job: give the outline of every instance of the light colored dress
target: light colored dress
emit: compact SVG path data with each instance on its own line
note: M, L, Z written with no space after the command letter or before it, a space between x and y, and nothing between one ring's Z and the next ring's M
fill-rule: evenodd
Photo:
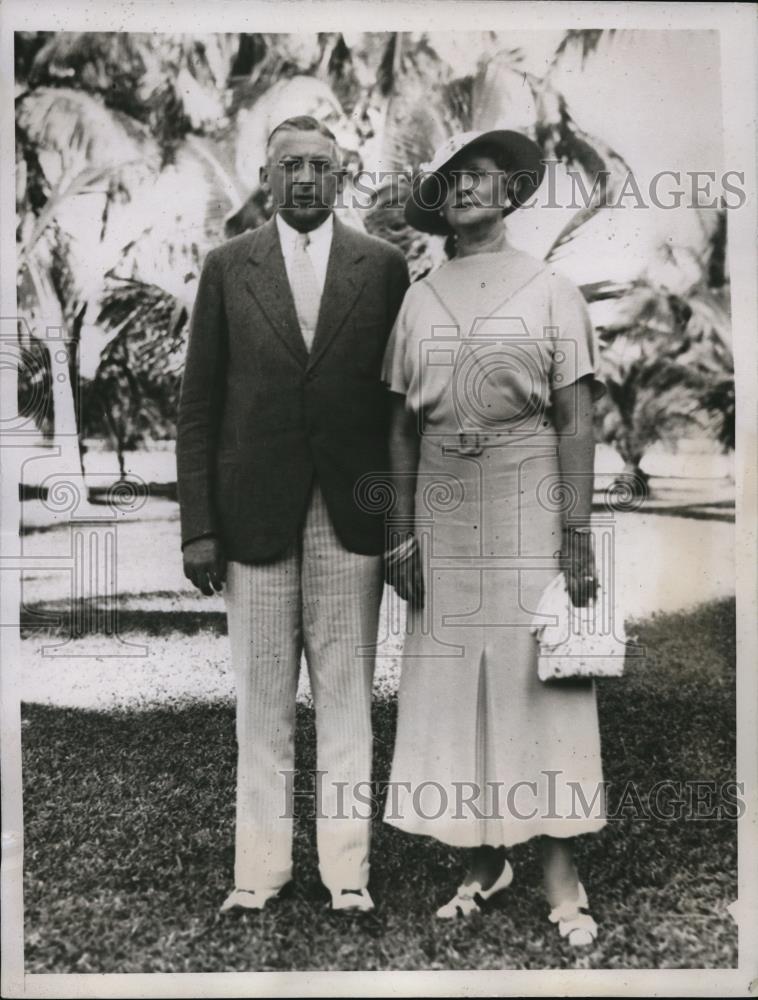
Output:
M603 391L594 374L598 350L584 300L575 285L543 263L511 249L452 260L409 288L388 345L383 378L418 418L421 437L414 520L422 550L426 595L424 610L409 611L401 674L397 735L384 820L408 832L430 835L452 846L513 845L540 834L564 837L598 830L605 824L596 694L592 680L548 685L537 679L537 643L530 628L542 591L558 571L562 516L568 496L559 476L557 437L550 411L551 391L591 374L595 390Z

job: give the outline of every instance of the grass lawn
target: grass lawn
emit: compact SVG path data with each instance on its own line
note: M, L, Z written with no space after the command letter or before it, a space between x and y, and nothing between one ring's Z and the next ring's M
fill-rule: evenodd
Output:
M371 888L378 909L367 917L332 916L317 874L313 824L303 799L296 822L296 873L288 893L261 912L219 916L216 910L232 884L235 758L233 707L197 703L142 711L94 712L37 705L23 705L26 972L199 972L327 969L331 970L611 968L708 968L736 966L737 931L726 907L737 897L736 823L730 820L642 819L627 815L579 843L579 865L601 933L594 949L577 958L548 923L534 843L510 852L517 878L480 919L449 924L433 920L433 911L458 884L463 855L432 841L408 836L377 820L374 827ZM728 782L735 778L734 600L725 598L684 613L657 615L630 628L650 655L630 662L625 678L599 686L605 779L610 782L611 812L627 782L636 782L641 796L658 780ZM386 695L375 702L375 778L388 778L396 710L394 696ZM304 772L315 767L313 710L299 704L297 762Z

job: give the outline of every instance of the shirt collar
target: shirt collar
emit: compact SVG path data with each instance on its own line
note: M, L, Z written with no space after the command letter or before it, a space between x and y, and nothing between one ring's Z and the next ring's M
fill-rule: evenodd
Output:
M309 232L311 246L321 247L326 246L331 240L333 232L333 213L330 212L326 219L315 229ZM279 212L277 212L275 218L282 249L287 252L293 251L299 232L283 220Z

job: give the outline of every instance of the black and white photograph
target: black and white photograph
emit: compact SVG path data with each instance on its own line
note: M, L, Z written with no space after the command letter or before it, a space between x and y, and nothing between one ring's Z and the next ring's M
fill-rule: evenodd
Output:
M754 4L265 1L24 5L14 0L0 10L2 29L2 594L2 992L4 996L752 996L758 988L756 581L756 41Z

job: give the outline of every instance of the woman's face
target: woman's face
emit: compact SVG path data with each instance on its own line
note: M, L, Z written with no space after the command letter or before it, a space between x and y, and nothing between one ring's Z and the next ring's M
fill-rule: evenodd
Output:
M447 194L442 211L447 222L455 232L476 227L492 226L501 223L507 195L507 175L490 156L472 151L463 154L452 165L447 177Z

